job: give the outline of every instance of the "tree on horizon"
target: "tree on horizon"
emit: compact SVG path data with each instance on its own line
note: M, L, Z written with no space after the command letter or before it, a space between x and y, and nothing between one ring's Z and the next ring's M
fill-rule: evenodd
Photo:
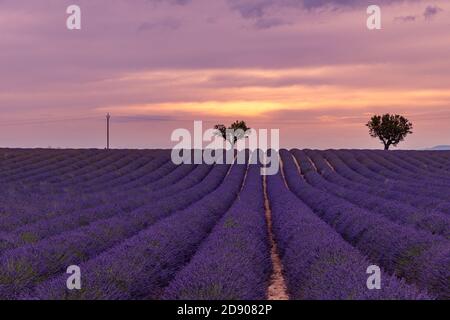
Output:
M369 129L369 133L372 137L377 138L382 142L384 146L384 150L389 150L391 145L395 147L402 141L405 139L408 134L412 134L413 125L409 120L404 117L400 115L392 115L388 113L382 116L378 115L374 115L366 125Z
M235 145L237 141L243 139L247 137L247 132L252 129L248 127L245 121L241 121L237 120L235 122L231 124L228 128L224 125L222 124L215 125L214 128L216 131L216 135L221 136L224 140L228 141L233 147Z

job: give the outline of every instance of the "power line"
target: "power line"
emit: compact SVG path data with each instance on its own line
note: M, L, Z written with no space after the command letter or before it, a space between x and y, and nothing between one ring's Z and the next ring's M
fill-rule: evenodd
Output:
M22 120L4 121L0 121L0 126L11 126L30 125L41 124L50 123L54 123L72 121L96 120L99 120L99 116L92 116L88 117L75 117L55 118L47 119L49 118L27 119Z

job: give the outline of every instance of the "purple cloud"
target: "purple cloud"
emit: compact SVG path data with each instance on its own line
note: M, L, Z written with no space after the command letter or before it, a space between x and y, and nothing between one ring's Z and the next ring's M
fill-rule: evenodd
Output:
M265 13L274 8L278 7L304 8L307 9L316 9L326 7L334 9L341 8L362 7L374 4L372 0L228 0L229 3L232 9L239 11L242 16L246 18L259 18L263 17ZM420 0L378 0L375 4L382 5L388 5L393 3L410 2L416 2Z
M430 20L431 19L438 14L444 10L436 6L427 6L423 14L426 20Z

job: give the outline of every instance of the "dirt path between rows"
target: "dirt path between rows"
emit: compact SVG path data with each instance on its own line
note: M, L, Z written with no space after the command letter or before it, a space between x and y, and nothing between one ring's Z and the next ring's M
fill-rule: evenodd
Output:
M267 193L267 181L266 176L264 176L263 183L264 187L265 207L265 213L268 230L269 239L271 248L271 257L273 268L273 270L270 281L270 284L268 288L267 296L268 300L290 300L287 292L286 282L283 275L283 270L282 263L280 257L278 253L278 248L273 234L272 221L272 213L270 208L270 204Z

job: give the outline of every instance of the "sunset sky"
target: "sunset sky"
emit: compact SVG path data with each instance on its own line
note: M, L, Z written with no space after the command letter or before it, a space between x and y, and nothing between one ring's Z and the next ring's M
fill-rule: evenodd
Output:
M243 118L253 128L280 129L281 145L285 147L314 148L382 148L381 143L369 136L365 124L372 114L388 112L403 114L414 123L414 134L399 146L403 149L421 148L450 143L450 0L372 0L149 0L0 0L0 147L104 147L105 113L112 113L112 146L119 148L171 148L170 135L175 128L193 128L193 120L203 120L206 127ZM69 31L66 27L66 7L72 4L80 5L82 12L82 30ZM369 31L366 26L368 4L378 4L382 10L382 30Z

